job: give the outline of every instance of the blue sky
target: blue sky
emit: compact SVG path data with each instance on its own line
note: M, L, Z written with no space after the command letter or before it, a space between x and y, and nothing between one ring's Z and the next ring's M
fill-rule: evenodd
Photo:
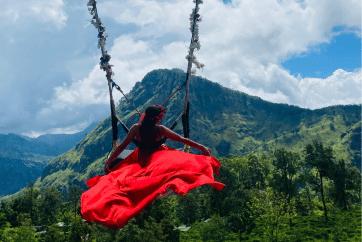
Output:
M308 51L299 55L296 55L281 63L284 68L289 70L292 75L296 76L300 75L304 78L307 77L326 78L332 75L335 70L340 69L350 72L352 72L361 67L361 38L352 33L346 32L341 32L337 30L333 31L338 35L331 39L330 43L325 43L310 47Z
M361 104L361 2L353 0L255 0L206 0L200 7L200 13L203 19L200 25L201 50L196 53L197 59L206 65L204 69L196 74L227 87L247 93L275 103L285 103L311 109L315 109L338 104ZM102 120L110 114L107 84L105 75L99 68L100 51L97 47L97 30L90 24L91 16L86 8L87 0L72 1L62 0L25 0L1 1L0 16L0 72L0 133L18 133L35 136L45 133L73 133L86 128L90 123ZM189 30L189 16L194 5L192 0L98 0L98 12L109 36L106 47L112 57L111 62L114 66L115 80L126 93L151 70L163 68L178 68L186 70L187 63L185 58L191 34ZM115 93L115 99L121 99L120 93Z

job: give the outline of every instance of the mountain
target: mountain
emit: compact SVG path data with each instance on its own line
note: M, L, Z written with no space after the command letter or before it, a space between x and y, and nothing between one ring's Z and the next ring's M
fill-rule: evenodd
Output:
M254 152L271 152L277 148L283 147L301 154L305 145L316 139L321 140L324 144L332 146L337 158L342 158L360 168L361 148L361 105L334 106L316 110L311 110L284 104L277 104L265 101L259 98L226 88L200 77L192 77L190 83L190 138L211 148L213 156L244 155ZM39 188L53 185L64 191L71 184L77 184L85 188L84 181L90 177L103 172L104 163L108 153L111 149L112 139L111 121L109 117L101 122L80 142L72 149L51 161L44 169L41 176L35 184ZM147 106L153 104L160 104L185 81L185 73L177 69L171 70L156 70L149 73L143 78L142 82L138 82L127 96L140 111L144 111ZM185 90L181 90L164 105L167 111L162 124L170 126L183 109L183 99ZM116 109L117 115L130 127L134 108L123 99ZM124 139L125 133L119 124L119 140ZM176 148L183 146L168 140L167 145ZM178 124L174 130L178 133L182 134L182 125ZM134 145L130 145L129 149L135 149Z
M93 122L92 124L88 126L85 130L72 134L48 134L42 135L32 140L39 143L44 143L58 148L58 155L62 154L71 149L80 141L90 132L96 127L97 123Z
M0 196L11 194L28 185L29 182L34 181L41 175L44 168L49 161L69 150L73 147L89 133L97 124L94 123L85 130L76 134L56 135L44 135L34 139L24 136L13 134L4 135L0 134L0 175L1 179L0 186Z

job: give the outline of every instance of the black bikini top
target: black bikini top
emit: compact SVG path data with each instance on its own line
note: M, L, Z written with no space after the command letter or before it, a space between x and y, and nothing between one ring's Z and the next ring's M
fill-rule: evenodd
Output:
M161 145L165 143L166 139L165 137L157 141L147 139L147 137L145 137L144 136L143 141L139 141L135 139L133 141L136 146L141 149L146 150L154 150L158 149ZM157 126L156 128L158 128Z
M153 150L158 149L161 145L165 143L166 139L167 138L162 138L161 140L149 142L142 142L135 139L134 140L135 145L139 148L141 149L148 150Z

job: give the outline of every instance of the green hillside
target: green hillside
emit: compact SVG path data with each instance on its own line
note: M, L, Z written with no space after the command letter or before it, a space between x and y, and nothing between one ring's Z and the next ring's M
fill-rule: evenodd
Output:
M40 136L37 138L32 138L25 136L14 134L0 135L0 175L1 179L0 188L0 195L2 196L12 194L17 192L21 189L25 187L31 182L35 181L41 175L44 168L48 162L52 160L57 156L62 154L71 149L89 133L97 125L94 123L83 131L73 134L48 134Z
M219 157L226 156L230 154L241 155L262 151L269 152L281 147L297 152L301 152L305 145L316 139L322 141L327 145L331 145L337 158L342 158L360 167L361 139L361 105L336 106L315 110L306 109L284 104L276 104L233 90L199 77L192 77L190 85L190 138L211 148L214 156ZM53 185L63 191L71 184L75 184L85 187L84 180L96 174L102 173L105 158L110 150L112 141L111 120L107 118L101 122L80 142L72 149L51 161L44 169L42 175L37 181L35 187L42 188ZM131 101L142 111L150 104L161 104L185 79L185 73L177 69L171 70L156 70L147 74L142 81L137 83L128 95ZM165 106L167 113L162 124L170 126L183 109L184 89L175 95ZM133 108L125 100L121 100L117 108L117 114L129 127L131 118L134 113ZM167 141L167 145L174 147L181 147L180 144ZM178 133L182 133L181 121L174 130ZM125 133L119 125L119 138L123 139Z

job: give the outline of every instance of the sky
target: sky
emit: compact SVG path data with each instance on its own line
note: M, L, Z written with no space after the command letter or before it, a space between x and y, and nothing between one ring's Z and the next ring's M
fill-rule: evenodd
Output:
M201 49L195 53L198 60L206 66L195 74L227 87L276 103L284 103L310 109L317 109L333 105L361 104L361 0L205 0L200 7L201 21L199 25ZM34 137L46 133L74 133L84 129L93 122L98 122L110 115L108 86L105 74L99 67L100 50L97 46L97 29L90 24L91 16L86 7L88 0L14 0L10 1L0 0L0 45L0 134L16 133ZM113 79L126 93L151 70L179 68L186 71L187 65L186 57L191 36L189 29L189 16L194 6L193 0L99 0L97 6L99 15L108 35L106 48L111 56L111 62L115 75ZM114 91L115 100L120 100L121 94Z

